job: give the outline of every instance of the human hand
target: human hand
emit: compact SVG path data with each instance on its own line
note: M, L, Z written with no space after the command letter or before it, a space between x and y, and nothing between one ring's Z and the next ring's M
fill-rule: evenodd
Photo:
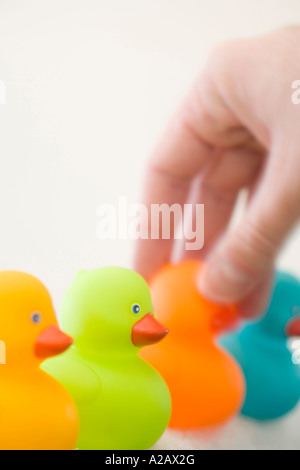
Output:
M148 164L143 201L146 205L184 203L205 203L205 247L198 252L182 250L182 259L193 257L203 258L207 261L199 279L199 288L205 297L217 302L237 302L243 315L253 315L262 312L270 289L275 259L287 236L300 217L300 106L292 103L292 82L300 78L300 28L288 28L260 37L229 42L217 47L210 56L205 68L177 114ZM170 261L174 247L174 240L149 240L136 241L134 268L148 279L164 264ZM247 207L239 226L233 231L226 230L239 193L242 188L248 188L249 194Z

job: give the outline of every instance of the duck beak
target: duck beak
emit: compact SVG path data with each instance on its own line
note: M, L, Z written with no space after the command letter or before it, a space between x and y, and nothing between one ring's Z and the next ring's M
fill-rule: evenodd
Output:
M73 339L69 336L61 331L56 325L51 325L44 330L38 337L35 344L35 355L39 358L45 359L50 357L55 356L63 352L69 348L73 344Z
M137 347L141 347L159 342L161 340L168 334L168 329L158 322L151 313L148 313L140 320L133 326L131 338L133 345Z
M288 337L300 337L300 316L297 317L289 322L287 326L286 331Z

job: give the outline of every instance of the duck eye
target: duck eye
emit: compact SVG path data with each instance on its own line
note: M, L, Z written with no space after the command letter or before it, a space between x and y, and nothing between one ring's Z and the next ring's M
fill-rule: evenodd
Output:
M140 305L136 303L132 305L131 309L134 314L136 314L140 313L141 309Z
M38 324L40 323L42 318L41 315L42 314L40 314L36 312L31 315L31 319L34 324Z

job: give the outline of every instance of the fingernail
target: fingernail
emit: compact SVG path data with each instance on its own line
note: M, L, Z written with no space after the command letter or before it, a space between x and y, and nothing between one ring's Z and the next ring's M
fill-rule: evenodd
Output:
M212 261L207 264L202 271L199 278L198 283L199 288L202 295L212 301L225 303L230 302L235 302L244 297L255 283L255 280L252 275L243 271L236 266L224 260L219 259L216 261Z

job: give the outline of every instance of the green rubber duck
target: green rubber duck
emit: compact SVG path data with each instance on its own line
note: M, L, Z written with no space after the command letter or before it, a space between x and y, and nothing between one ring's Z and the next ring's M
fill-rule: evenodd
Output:
M77 445L78 449L97 450L137 450L150 448L160 437L168 425L171 409L169 390L162 378L154 369L138 356L139 350L144 346L159 342L169 331L154 318L152 301L148 285L142 277L132 270L116 267L107 267L89 271L79 271L64 298L61 311L61 323L64 330L74 338L74 345L64 354L43 363L42 368L60 381L73 397L78 408L80 421L80 431Z

